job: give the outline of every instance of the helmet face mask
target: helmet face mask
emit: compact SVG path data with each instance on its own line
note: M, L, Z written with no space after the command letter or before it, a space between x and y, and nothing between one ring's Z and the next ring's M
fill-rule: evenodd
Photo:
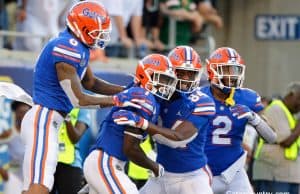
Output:
M177 80L174 76L169 74L165 74L164 72L153 72L152 77L152 81L149 82L147 86L148 86L147 89L153 93L155 95L163 99L168 100L169 100L172 95L175 91Z
M175 71L178 81L177 85L176 90L183 93L189 93L193 91L198 87L199 87L200 82L200 78L202 74L202 68L201 70L195 69L189 69L179 68L175 68Z
M213 80L217 80L217 83L214 84L218 84L222 87L235 88L241 88L243 84L245 71L245 66L238 64L215 64L216 69L212 69L213 72L214 70L214 75L215 75Z
M152 54L143 58L139 63L136 70L136 79L140 84L143 88L149 91L154 95L160 98L165 100L169 100L175 91L176 89L177 79L174 71L170 62L167 57L159 54Z
M94 40L94 44L90 46L92 47L90 48L102 48L102 49L106 47L106 46L110 40L110 37L111 27L107 30L98 30L96 29L90 32L88 32L88 35Z
M67 16L66 22L67 26L81 42L91 48L104 48L110 40L110 36L111 28L110 18L106 10L102 5L95 1L82 1L75 4L70 10Z
M176 91L183 93L190 93L192 92L199 86L202 73L202 66L200 57L197 53L192 47L186 46L177 46L177 47L170 51L168 57L172 63L174 67L175 71L178 81L176 89Z

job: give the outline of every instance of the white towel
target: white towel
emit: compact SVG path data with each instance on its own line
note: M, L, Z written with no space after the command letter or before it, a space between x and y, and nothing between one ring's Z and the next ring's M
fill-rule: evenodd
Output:
M240 158L236 160L233 164L221 173L221 177L224 179L225 183L230 184L236 174L240 169L244 168L244 167L246 160L247 152L245 151L240 157Z

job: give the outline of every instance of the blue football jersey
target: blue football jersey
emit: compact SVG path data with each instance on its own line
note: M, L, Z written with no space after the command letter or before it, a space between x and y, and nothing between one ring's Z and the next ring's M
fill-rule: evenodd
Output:
M39 104L48 108L51 109L62 111L67 113L70 112L73 107L67 96L61 87L58 80L57 76L56 67L56 63L63 62L71 65L76 68L78 76L82 79L83 78L88 64L89 56L89 48L80 42L67 30L65 30L59 34L59 36L49 41L47 45L43 49L39 57L38 57L34 71L33 99L34 103Z
M146 102L141 109L137 109L129 107L113 107L104 120L100 126L99 133L96 141L96 145L93 146L93 149L100 149L104 151L110 155L115 157L123 161L128 161L127 157L125 156L123 152L124 136L124 132L127 126L119 125L115 124L112 117L112 114L120 109L124 109L132 111L143 117L147 120L153 123L157 123L160 106L157 102L154 96L149 92L142 88L138 87L132 87L127 90L134 90L138 92L146 92L147 96ZM147 133L144 133L143 136L146 137Z
M161 116L164 127L172 129L175 129L178 125L184 121L188 121L192 123L194 127L198 129L198 134L195 139L182 148L177 148L175 149L162 144L157 144L157 162L163 165L167 172L180 173L189 172L200 168L206 165L207 159L204 153L204 148L206 137L206 133L208 128L209 118L215 114L215 106L213 100L209 97L203 93L197 90L192 93L188 95L186 94L181 94L180 93L181 97L161 104Z
M208 163L211 169L214 176L219 175L225 170L241 156L244 152L242 145L243 138L245 127L247 123L247 119L238 119L232 115L230 110L230 106L225 105L224 103L215 99L212 94L210 86L202 87L201 91L213 98L216 106L216 113L214 117L210 120L208 133L207 134L207 140L205 148L205 152L208 158ZM245 88L235 90L234 99L236 104L242 104L248 106L252 111L257 112L261 111L264 108L261 102L260 96L254 91L246 88Z

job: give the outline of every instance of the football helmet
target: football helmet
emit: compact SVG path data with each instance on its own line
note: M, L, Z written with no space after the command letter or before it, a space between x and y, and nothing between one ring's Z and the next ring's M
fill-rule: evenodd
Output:
M99 3L95 1L88 0L79 2L72 6L67 15L66 22L67 27L73 32L78 39L86 45L91 48L104 48L110 39L111 23L110 18L106 9Z
M177 79L171 63L167 57L163 55L159 54L150 54L145 57L141 60L140 60L136 69L135 82L140 84L140 86L151 92L153 94L168 101L176 89Z
M175 71L178 81L176 89L177 91L185 93L189 93L193 91L199 86L201 74L202 74L202 66L200 57L197 53L192 47L186 46L177 46L177 47L173 49L169 52L168 57L172 64L175 70Z
M213 84L225 92L230 90L232 88L238 88L242 87L244 81L245 73L245 65L243 60L239 54L238 55L237 51L232 48L228 47L221 47L214 51L207 60L207 68L208 78L211 84Z

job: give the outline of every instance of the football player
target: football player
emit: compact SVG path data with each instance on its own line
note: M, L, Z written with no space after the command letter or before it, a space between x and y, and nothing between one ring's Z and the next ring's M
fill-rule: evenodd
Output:
M207 139L205 148L205 152L208 158L208 162L213 174L213 190L215 194L231 192L253 193L250 183L244 168L246 158L246 154L242 146L242 142L246 124L252 125L257 131L267 142L271 143L275 141L276 135L269 126L259 114L263 109L260 96L253 90L242 87L244 81L245 69L245 65L243 60L236 50L228 47L223 47L217 49L212 53L207 61L207 71L210 85L202 88L200 90L212 98L216 106L216 113L211 120L209 124L209 130L207 134Z
M98 47L104 48L105 44L109 41L110 27L110 18L104 7L96 2L90 0L76 3L70 10L67 16L66 29L55 38L51 40L46 44L38 58L36 64L34 71L33 96L34 104L24 117L21 128L21 136L25 144L25 153L23 165L24 181L24 193L33 194L33 193L46 194L52 189L55 169L56 169L58 150L58 130L64 118L73 107L87 107L98 108L101 106L110 106L115 105L124 106L132 104L126 100L126 94L100 97L87 94L82 91L82 87L93 92L108 95L112 95L122 91L124 88L120 86L108 83L94 76L88 64L89 58L89 50Z
M142 109L113 107L103 122L100 127L98 136L93 150L86 159L84 163L84 173L89 186L90 193L95 194L100 193L104 194L117 193L123 193L138 194L138 189L124 171L124 164L129 160L145 168L152 170L157 178L163 174L163 167L159 164L153 161L146 156L139 145L146 135L145 131L140 129L146 129L148 120L156 124L160 108L159 100L168 100L175 91L177 80L170 62L167 57L159 54L151 54L142 59L139 63L136 69L135 79L136 85L123 92L132 97L133 102L136 95L140 96L139 93L146 93L144 103L141 103ZM126 125L119 125L115 123L123 124L127 124L128 120L123 113L128 111L141 116L146 119L138 121L132 128Z
M169 101L165 101L161 103L161 111L160 115L162 119L162 127L150 123L146 129L147 132L152 135L153 139L157 141L157 162L163 165L166 174L158 179L154 178L150 178L145 185L141 188L140 193L145 194L158 193L156 194L173 193L204 194L212 194L212 190L210 185L211 181L211 175L207 165L207 159L204 153L204 148L207 128L210 117L215 114L215 108L213 100L203 93L196 89L199 83L201 74L202 67L199 55L191 47L185 46L180 46L173 49L168 56L173 65L178 79L177 90L173 95ZM160 129L166 133L171 132L178 139L161 133L157 133Z

